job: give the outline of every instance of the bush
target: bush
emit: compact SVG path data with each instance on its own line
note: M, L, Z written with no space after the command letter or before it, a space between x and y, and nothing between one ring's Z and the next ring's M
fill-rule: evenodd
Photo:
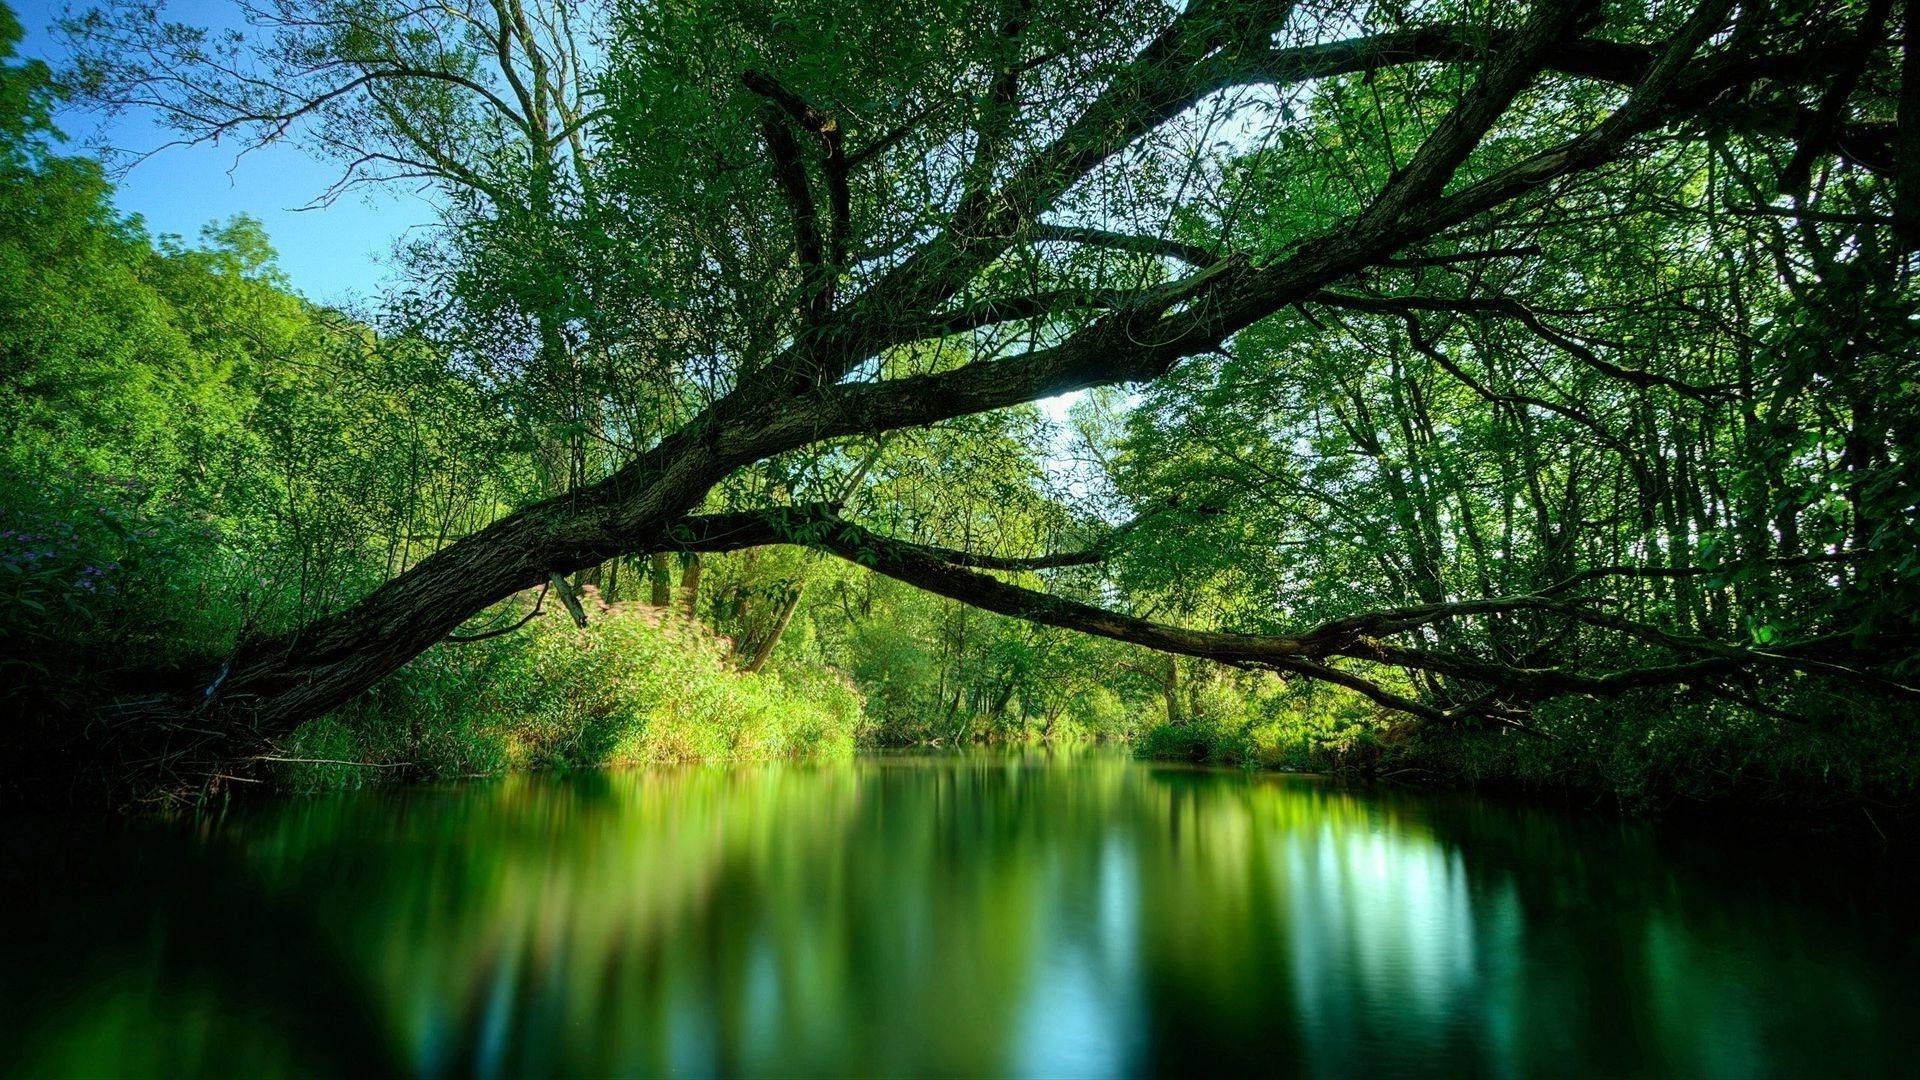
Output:
M1136 743L1140 757L1385 777L1607 800L1624 809L1643 813L1679 804L1730 804L1814 813L1837 808L1856 814L1865 805L1877 827L1909 814L1920 791L1920 752L1906 736L1915 722L1912 707L1895 707L1883 698L1843 695L1805 683L1785 682L1770 694L1771 704L1801 720L1770 717L1741 706L1696 694L1652 692L1606 700L1563 699L1542 704L1530 721L1531 733L1487 724L1421 724L1405 716L1382 712L1358 696L1317 684L1236 686L1223 682L1199 688L1191 695L1192 717L1178 724L1158 723Z
M906 744L950 735L943 725L947 707L937 692L939 680L939 660L907 631L899 627L871 621L858 627L851 642L852 676L867 698L868 711L885 742Z
M1920 755L1906 736L1915 721L1912 709L1863 696L1855 699L1802 685L1778 690L1772 702L1801 721L1769 717L1724 701L1667 693L1649 693L1599 701L1568 699L1543 706L1532 721L1540 736L1480 728L1422 731L1391 747L1380 763L1385 769L1415 769L1448 782L1609 797L1624 808L1645 812L1678 803L1736 802L1812 810L1870 804L1905 814L1920 791Z
M50 482L28 482L18 473L0 466L0 706L50 708L71 707L93 699L133 659L149 670L183 659L220 654L239 622L235 610L203 587L222 560L216 529L154 496L140 481L63 478Z
M547 614L514 633L476 643L446 643L428 651L349 708L298 729L282 754L283 780L300 790L357 786L397 774L412 778L440 778L528 770L850 755L863 730L864 702L848 680L827 668L776 664L759 674L739 673L727 664L727 643L698 625L640 604L595 604L587 629L578 630L563 615Z
M1096 740L1125 739L1132 735L1138 714L1113 690L1104 686L1097 686L1076 697L1069 706L1067 712L1077 735L1083 738Z
M1138 753L1143 757L1307 771L1349 771L1371 765L1397 721L1358 696L1314 682L1267 678L1237 682L1221 680L1201 684L1189 694L1190 718L1176 724L1159 723L1141 738Z

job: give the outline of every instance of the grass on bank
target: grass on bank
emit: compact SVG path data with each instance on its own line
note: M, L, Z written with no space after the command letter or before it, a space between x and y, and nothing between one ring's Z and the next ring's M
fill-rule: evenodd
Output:
M844 676L822 667L787 661L758 674L739 673L728 661L728 643L696 623L635 602L602 607L589 593L590 624L581 631L561 612L548 612L517 632L473 643L446 643L429 650L355 703L298 729L283 750L278 780L297 792L357 786L394 778L433 779L531 770L851 755L864 727L864 700Z

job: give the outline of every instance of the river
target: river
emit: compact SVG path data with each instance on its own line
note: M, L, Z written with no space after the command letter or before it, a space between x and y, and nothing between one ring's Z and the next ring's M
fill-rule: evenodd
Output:
M1345 788L1319 779L1138 763L1119 753L977 752L866 756L851 762L545 776L257 802L195 826L4 823L4 877L12 939L0 954L0 1069L23 1075L892 1075L1089 1077L1234 1072L1304 1076L1883 1075L1914 1070L1920 1019L1914 925L1873 853L1739 842L1462 796Z

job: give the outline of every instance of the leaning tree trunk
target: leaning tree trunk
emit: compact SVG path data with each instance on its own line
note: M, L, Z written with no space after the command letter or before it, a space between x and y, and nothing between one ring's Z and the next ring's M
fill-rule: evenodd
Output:
M797 608L805 588L805 581L790 584L782 607L773 625L757 647L752 658L741 669L750 673L758 673L764 668L788 627Z
M666 549L665 527L703 499L710 487L731 470L761 454L743 439L722 450L723 438L698 436L699 426L670 437L605 481L525 508L433 554L351 606L283 635L241 641L227 658L175 675L162 694L108 708L88 752L115 769L133 761L154 772L131 781L174 786L212 771L207 764L259 753L300 725L342 705L447 636L471 616L516 593L623 554Z

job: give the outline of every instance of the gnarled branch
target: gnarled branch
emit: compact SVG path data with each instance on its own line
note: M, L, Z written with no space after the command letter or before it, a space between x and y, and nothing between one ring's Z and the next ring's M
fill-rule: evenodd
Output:
M1830 642L1801 642L1763 650L1678 635L1554 597L1539 594L1458 601L1362 613L1333 620L1296 634L1253 634L1195 630L1139 618L1010 583L981 570L1033 570L1100 561L1104 550L1028 559L991 558L889 538L842 518L828 505L814 504L732 514L691 516L675 523L661 541L678 550L711 552L792 543L830 553L907 584L998 614L1138 645L1158 651L1303 675L1359 691L1382 706L1427 720L1455 720L1467 715L1513 723L1500 697L1529 701L1572 694L1606 698L1644 689L1702 683L1754 668L1783 668L1807 674L1862 677L1902 696L1920 696L1919 690L1829 658ZM1391 644L1384 640L1448 619L1480 618L1528 610L1547 611L1653 643L1682 658L1592 675L1559 667L1533 668L1499 664L1449 652ZM1447 710L1400 695L1331 662L1342 657L1422 671L1494 689L1494 693Z

